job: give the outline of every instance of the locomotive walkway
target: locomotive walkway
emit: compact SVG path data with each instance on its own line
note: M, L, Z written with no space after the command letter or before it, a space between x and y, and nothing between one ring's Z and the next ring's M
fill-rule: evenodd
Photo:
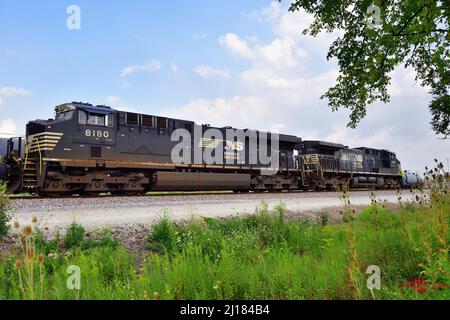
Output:
M339 193L333 192L295 192L297 193L259 194L214 194L150 196L128 197L67 198L14 200L13 220L17 220L22 224L30 223L32 215L37 217L41 228L51 232L57 229L63 229L75 220L90 230L102 227L119 227L137 225L144 225L149 226L165 212L173 219L177 221L189 219L193 216L222 217L253 214L264 199L269 205L270 209L281 202L285 204L288 215L296 215L300 217L307 217L314 220L321 211L329 212L331 222L339 220L339 211L342 206ZM351 205L360 206L371 204L370 191L351 191L350 196ZM398 204L396 191L375 191L376 200ZM402 200L407 201L412 199L416 196L408 191L402 191Z

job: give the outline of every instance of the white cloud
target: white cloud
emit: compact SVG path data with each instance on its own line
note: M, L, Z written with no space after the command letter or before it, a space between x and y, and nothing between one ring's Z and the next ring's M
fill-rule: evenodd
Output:
M0 137L10 137L10 135L12 135L16 134L17 126L15 122L11 119L7 119L0 122Z
M252 59L254 56L253 50L248 46L247 42L246 42L239 38L236 34L232 33L228 33L225 35L220 37L219 39L219 43L224 46L226 47L233 53L239 57L247 58L248 59Z
M169 108L163 111L164 115L172 117L191 120L195 120L197 123L210 124L218 126L227 126L231 123L235 126L245 128L250 124L258 125L260 129L266 125L267 130L272 123L265 118L264 113L270 112L270 108L260 97L246 96L244 97L238 96L228 98L206 99L198 99L190 102L181 108L177 107ZM255 129L257 127L247 127Z
M286 87L286 77L292 78L295 73L298 77L299 72L303 70L308 63L309 55L303 48L299 47L296 41L289 37L283 38L275 38L271 43L261 45L257 40L247 41L243 40L238 36L234 34L228 34L219 38L219 43L236 56L247 59L252 63L253 67L241 75L251 82L253 76L259 79L265 79L269 86L276 87L280 85Z
M12 86L6 86L4 87L0 87L0 107L2 107L4 103L4 97L23 96L31 96L32 92L29 90Z
M122 70L121 75L122 77L126 77L132 74L142 71L157 71L161 69L162 69L162 65L160 62L156 61L152 61L148 63L143 65L134 65L126 67Z
M298 40L304 40L306 37L301 33L313 22L313 17L309 14L302 10L294 13L284 13L278 17L280 19L275 20L273 29L276 36L283 38L287 37ZM277 2L276 6L281 6Z
M111 95L113 96L108 96L103 99L105 100L99 103L100 104L105 104L117 110L122 111L137 113L143 113L143 112L133 107L129 106L121 100L121 98L117 96Z
M213 78L217 77L224 78L229 78L231 72L227 69L217 69L207 65L200 65L194 69L194 72L203 78Z
M269 130L269 132L280 133L284 133L282 132L287 126L287 125L283 123L277 123L273 125L269 128L268 132Z
M371 135L361 136L359 132L353 130L346 127L344 122L339 124L333 125L334 131L327 135L324 140L337 143L343 143L354 147L365 146L370 146L376 148L387 148L386 144L388 140L392 138L396 131L394 126L388 126L377 129Z
M120 100L120 98L116 96L107 96L106 99L106 103L112 105L113 105L117 104Z
M171 71L174 73L178 72L178 66L174 63L172 63L171 66Z
M274 22L278 20L283 14L283 10L280 4L280 3L273 1L269 6L262 9L261 12L256 12L255 15L261 20L268 22Z
M389 88L389 91L392 97L408 97L425 98L429 91L430 87L424 87L420 86L420 81L415 81L416 74L414 70L410 68L396 68L390 75L392 78L391 84Z
M28 96L32 95L32 92L28 90L22 88L12 87L0 87L0 95L3 96Z

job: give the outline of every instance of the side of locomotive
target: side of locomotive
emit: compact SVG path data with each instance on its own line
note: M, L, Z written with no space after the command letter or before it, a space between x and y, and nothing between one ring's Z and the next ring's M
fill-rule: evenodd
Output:
M244 161L226 162L219 164L206 164L201 157L200 163L172 163L171 153L179 141L172 141L171 137L174 130L183 129L190 133L200 127L201 135L207 130L214 129L226 136L225 131L231 127L213 128L207 125L198 126L191 121L118 111L106 106L96 106L80 103L68 103L56 107L55 119L31 121L27 125L25 154L23 158L23 175L20 189L50 195L77 193L99 194L103 192L137 194L152 190L223 190L250 191L296 189L299 184L299 176L294 157L294 149L300 145L301 139L293 136L280 135L279 152L280 173L268 177L260 174L261 164L249 163L249 149L243 150ZM201 138L197 142L194 138L188 148L192 154L197 146L202 150L211 148L210 142L220 141L225 149L239 142L246 146L245 141L229 141ZM234 147L231 151L232 157L238 154ZM230 155L229 149L224 155Z
M300 162L306 179L306 185L311 188L320 189L330 189L340 185L347 184L351 187L356 188L362 187L377 188L400 188L402 179L400 162L397 158L395 153L382 149L376 149L364 147L350 148L341 144L333 143L322 141L303 141L300 157Z

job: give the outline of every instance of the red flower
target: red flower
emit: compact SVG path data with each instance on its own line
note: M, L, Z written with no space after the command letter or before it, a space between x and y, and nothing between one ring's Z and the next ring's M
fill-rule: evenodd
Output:
M424 284L420 284L416 286L415 285L414 290L417 292L422 294L423 293L426 291L426 286Z
M441 283L438 283L434 284L435 287L440 290L444 288L445 287L450 287L448 286L450 285Z
M408 283L412 285L424 284L425 282L426 281L422 278L413 278L409 280Z
M412 278L406 282L404 282L400 283L400 287L404 287L412 289L417 292L421 294L423 293L431 286L439 290L443 289L445 287L449 287L449 284L439 283L432 284L424 279L425 278Z

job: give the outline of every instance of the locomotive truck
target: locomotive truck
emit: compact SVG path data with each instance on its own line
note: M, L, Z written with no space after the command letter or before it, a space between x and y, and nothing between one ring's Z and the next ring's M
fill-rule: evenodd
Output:
M162 191L207 190L232 190L236 192L248 192L332 189L346 185L352 188L396 188L401 186L402 177L400 163L394 152L366 147L350 148L342 144L320 141L303 140L297 136L280 134L276 156L279 164L274 175L261 175L262 163L249 161L248 139L226 141L224 149L231 144L242 146L244 159L236 163L210 164L203 161L199 163L180 163L172 161L171 153L177 142L171 138L174 131L181 128L191 133L197 125L191 121L116 110L107 106L76 102L61 104L55 108L55 115L53 119L29 121L26 127L25 137L12 137L1 141L0 179L7 181L9 193L28 192L50 196L74 194L87 194L96 195L102 193L133 195L141 194L154 190ZM205 149L218 144L212 139L192 140L192 150L196 148ZM214 128L223 133L232 127L218 128L200 124L201 132ZM236 150L232 148L231 155L236 158ZM226 155L231 151L224 150Z

